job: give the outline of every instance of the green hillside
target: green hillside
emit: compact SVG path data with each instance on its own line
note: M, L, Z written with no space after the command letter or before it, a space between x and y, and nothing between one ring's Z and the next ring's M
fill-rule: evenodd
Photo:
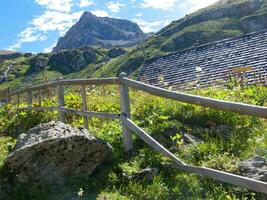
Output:
M42 53L35 55L28 56L24 55L14 58L0 61L0 89L4 89L8 87L15 89L27 86L29 84L37 84L42 83L45 81L55 80L59 77L72 78L84 78L91 77L94 72L96 71L112 59L117 57L128 51L120 48L106 49L100 48L86 47L86 48L67 50L61 51L57 53L52 53L46 54Z
M19 87L29 83L36 83L54 79L59 76L63 76L67 78L107 77L112 76L118 76L121 71L125 72L134 78L138 76L138 72L145 60L202 44L222 39L240 35L250 32L259 31L267 27L267 0L222 0L213 5L186 16L185 17L173 22L158 32L147 39L140 45L125 51L121 49L115 51L106 49L94 48L87 48L90 53L84 54L84 50L70 50L54 54L42 54L36 55L42 58L42 62L47 62L44 66L38 67L35 71L31 65L33 57L25 58L21 64L21 57L14 60L5 61L0 62L0 74L3 74L11 61L17 63L15 70L15 74L8 75L8 78L0 84L0 88L5 88L9 86L13 88ZM28 67L31 73L25 71ZM65 66L71 62L70 66Z
M145 60L144 58L143 47L145 48L145 55L147 59L192 47L202 44L235 36L241 35L245 33L257 31L261 30L267 27L267 0L260 1L242 0L223 0L211 6L200 10L183 18L173 22L151 37L145 42L143 46L139 46L127 54L124 55L113 60L96 72L96 76L103 76L118 75L120 71L124 71L135 76L138 70Z

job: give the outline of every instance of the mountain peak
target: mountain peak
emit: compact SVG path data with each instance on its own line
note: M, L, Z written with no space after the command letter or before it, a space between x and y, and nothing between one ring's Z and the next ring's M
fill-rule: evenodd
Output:
M53 51L58 51L64 49L70 49L83 47L88 46L97 46L106 48L119 47L127 47L132 46L139 43L145 35L137 24L132 22L128 20L114 18L104 17L98 17L94 15L90 12L84 12L78 22L72 26L65 36L60 38L56 46Z
M80 18L80 20L82 20L91 18L95 18L98 16L96 16L92 13L88 11L85 11Z

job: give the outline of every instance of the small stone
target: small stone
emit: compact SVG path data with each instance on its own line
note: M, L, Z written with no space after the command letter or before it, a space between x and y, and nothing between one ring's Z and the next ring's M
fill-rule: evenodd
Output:
M191 134L187 133L184 133L182 134L183 140L185 143L186 144L201 143L203 143L203 140Z
M158 174L159 170L156 168L146 168L142 170L141 171L136 173L131 176L130 177L131 180L141 180L152 181L154 177Z

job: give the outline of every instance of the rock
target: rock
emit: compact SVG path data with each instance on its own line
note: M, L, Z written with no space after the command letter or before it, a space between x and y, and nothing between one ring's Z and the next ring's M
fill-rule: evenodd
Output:
M215 133L216 135L221 136L225 138L230 138L230 135L231 137L233 131L231 127L226 125L220 125L218 126L213 126L211 131Z
M24 57L28 58L26 57L30 57L34 54L30 53L26 53L25 52Z
M39 125L29 130L26 135L22 135L18 140L14 149L8 156L7 161L7 165L11 173L16 176L20 182L29 182L34 184L43 183L47 183L64 184L67 178L77 176L83 174L88 175L92 174L96 167L110 159L112 155L112 148L108 143L96 138L84 129L78 129L62 123L53 121L48 123Z
M183 140L185 144L186 144L201 143L203 143L203 140L191 134L187 133L183 133L182 136Z
M140 42L145 35L137 24L129 21L120 19L105 17L98 17L89 12L84 12L84 13L76 24L72 26L70 30L65 34L65 36L60 38L56 46L53 50L55 52L65 49L71 49L89 46L96 46L108 48L117 47L125 47L132 46Z
M183 145L186 145L198 143L203 143L203 140L199 137L187 131L182 131L174 127L169 127L169 128L165 130L160 134L154 134L153 136L159 143L163 144L164 147L168 148L177 147L177 141L181 141ZM173 140L172 141L172 137L176 136L177 133L181 133L181 138Z
M68 73L75 72L79 71L85 67L89 64L95 62L97 58L96 53L90 48L86 48L88 49L77 49L67 50L61 51L52 55L49 61L49 65L51 69L56 70L62 73Z
M107 53L107 54L109 58L115 58L126 53L127 51L121 48L114 48L110 49Z
M145 180L148 181L152 181L155 176L159 173L159 170L156 168L146 168L132 175L127 179L132 180L137 180L141 181Z
M29 64L30 64L30 68L28 69L27 73L34 73L39 72L43 70L44 70L45 67L48 66L49 58L47 55L41 54L39 54L34 57L30 59Z
M267 182L267 163L265 159L260 157L255 157L241 162L239 165L240 171L246 176L250 178Z

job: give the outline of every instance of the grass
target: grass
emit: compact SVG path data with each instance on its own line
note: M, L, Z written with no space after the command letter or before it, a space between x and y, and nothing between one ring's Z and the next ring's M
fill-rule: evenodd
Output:
M123 154L122 133L119 120L106 120L95 118L89 118L90 132L107 141L113 146L114 157L112 162L97 169L93 175L89 177L85 176L77 177L60 187L49 185L38 186L13 184L8 182L12 187L11 192L1 191L4 199L28 200L35 199L64 199L68 198L87 199L96 199L101 200L112 199L148 199L170 200L177 199L257 199L261 195L251 191L189 173L183 172L173 168L170 161L154 151L134 134L134 141L135 153L133 157L128 157ZM266 120L199 107L151 96L145 93L131 90L131 108L133 121L144 129L184 161L191 164L209 167L233 173L240 174L238 166L239 161L258 155L267 158L267 125ZM46 122L56 118L57 112L15 112L12 107L1 107L0 112L0 131L3 136L0 141L0 157L3 162L18 134L41 122ZM249 103L257 105L267 105L267 88L258 86L252 86L244 88L238 87L229 89L215 88L191 91L195 94L222 99ZM103 86L101 87L88 87L87 90L89 110L116 113L120 112L118 86ZM140 179L134 180L126 178L147 167L157 168L159 172L152 181ZM81 109L81 97L77 94L79 87L68 89L68 94L66 98L66 107ZM188 144L171 137L182 133L192 134L202 139L204 143ZM82 126L84 120L79 116L67 115L68 123L77 126ZM4 168L1 169L1 180L5 180L7 176ZM44 105L53 105L57 99L51 98ZM79 191L83 191L81 196L77 195ZM229 135L225 135L226 130L229 131ZM6 183L2 183L3 189ZM217 127L227 127L221 129Z

